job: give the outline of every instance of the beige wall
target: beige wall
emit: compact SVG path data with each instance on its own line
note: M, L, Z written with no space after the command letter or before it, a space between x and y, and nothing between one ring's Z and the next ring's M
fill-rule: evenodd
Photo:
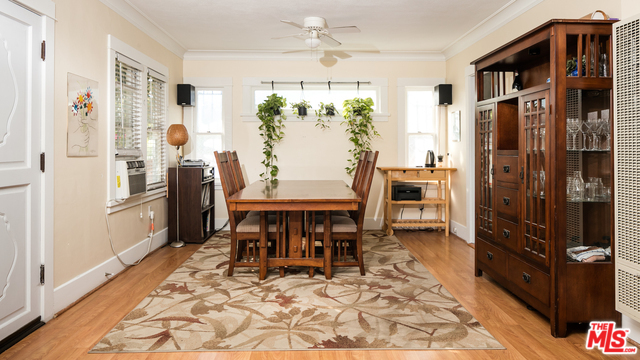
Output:
M622 19L632 16L640 14L640 1L638 0L621 0L621 13Z
M369 78L388 78L388 111L391 115L387 121L377 121L373 123L383 138L373 141L372 148L380 151L378 166L396 166L398 157L397 79L410 77L423 78L445 77L445 62L368 62L340 61L333 67L327 68L315 61L184 61L184 77L233 77L233 149L237 150L241 161L245 166L249 183L259 180L259 175L263 169L260 164L262 157L262 143L258 130L259 122L244 121L241 117L242 109L242 86L244 77L273 77L326 78L331 75L334 79L349 77L365 80ZM344 168L347 164L349 144L344 126L340 126L339 121L333 121L331 130L323 131L314 127L314 117L309 115L306 122L287 122L285 132L286 136L276 149L280 171L279 179L343 179L350 184L351 180L345 173ZM367 218L382 217L381 191L382 187L382 176L378 173L374 180L367 209ZM216 192L216 218L226 218L227 215L221 192Z
M56 6L55 43L55 127L54 142L55 146L54 237L54 287L59 286L114 256L108 241L104 210L107 199L107 170L109 157L108 150L108 105L107 100L108 68L107 64L109 51L106 37L111 34L169 68L169 99L176 99L175 84L182 81L182 60L146 35L130 23L97 0L55 0ZM76 74L99 82L99 157L71 158L66 156L67 102L67 72ZM156 214L156 232L166 228L166 199L159 199L144 205L144 219L139 219L140 206L116 213L110 217L115 247L120 252L145 239L149 230L149 221L147 217L147 205L151 205ZM169 100L168 122L182 122L182 109ZM170 160L174 153L169 151Z
M466 107L467 97L465 91L465 68L474 60L553 18L579 18L595 10L602 10L612 17L620 17L620 0L607 1L595 0L546 0L487 36L446 61L446 74L447 83L453 84L453 105L449 107L448 112L461 110L462 137L464 141L467 131L475 131L470 125L469 117L474 115L468 112ZM466 189L465 176L465 171L473 171L473 162L468 159L468 147L475 144L463 141L449 144L450 153L454 158L454 163L459 167L459 171L453 175L452 184L452 220L466 226L466 218L464 210L467 206L465 196ZM622 0L631 3L638 3L638 0Z

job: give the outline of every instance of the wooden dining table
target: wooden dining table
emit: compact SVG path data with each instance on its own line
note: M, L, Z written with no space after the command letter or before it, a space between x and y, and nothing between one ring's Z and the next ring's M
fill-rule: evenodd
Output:
M323 258L304 257L302 249L303 225L304 213L308 211L324 213L324 229L331 229L331 210L358 210L361 199L344 181L336 180L281 180L274 184L259 181L251 184L228 198L227 205L231 211L260 211L259 270L259 280L265 280L268 267L301 266L322 267L326 278L331 280L332 246L331 232L325 230L323 240L324 254ZM267 257L267 233L268 229L267 216L268 211L283 211L288 213L288 254L283 251L270 258ZM311 243L307 234L307 246L316 246Z

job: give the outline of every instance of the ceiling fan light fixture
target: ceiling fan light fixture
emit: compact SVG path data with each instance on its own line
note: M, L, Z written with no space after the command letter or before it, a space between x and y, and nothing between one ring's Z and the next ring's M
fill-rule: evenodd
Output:
M308 47L313 49L318 47L321 43L320 39L316 37L313 37L305 39L305 43Z

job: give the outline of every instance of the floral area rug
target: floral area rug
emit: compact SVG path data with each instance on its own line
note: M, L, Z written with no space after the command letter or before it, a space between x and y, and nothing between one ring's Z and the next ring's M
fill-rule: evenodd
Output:
M289 269L285 277L280 278L277 269L270 269L266 280L258 281L257 269L236 268L233 277L227 277L229 254L229 233L214 236L151 293L92 349L91 353L134 352L214 351L228 350L249 351L326 349L505 349L394 237L376 231L365 233L363 242L366 276L360 276L358 268L334 268L333 280L326 280L319 271L310 279L306 268Z

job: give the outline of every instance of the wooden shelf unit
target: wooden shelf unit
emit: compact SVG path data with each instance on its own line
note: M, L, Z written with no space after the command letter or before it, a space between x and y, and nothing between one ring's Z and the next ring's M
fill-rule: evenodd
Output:
M203 167L180 167L178 183L180 192L179 194L180 210L180 240L189 243L203 243L214 233L215 225L215 191L214 187L215 183L215 179L202 180ZM171 167L168 173L168 207L169 219L168 234L169 242L175 241L176 236L176 191L175 187L176 177L176 167Z
M433 227L445 230L445 235L449 237L450 209L450 173L457 169L440 167L432 168L396 167L378 167L377 169L383 172L384 178L384 199L385 197L383 230L389 235L393 235L393 227ZM409 200L397 201L392 199L392 186L394 182L407 182L411 183L420 182L433 182L437 184L437 197L433 198L423 198L419 201ZM436 219L393 219L392 215L393 205L407 205L414 204L436 205Z

